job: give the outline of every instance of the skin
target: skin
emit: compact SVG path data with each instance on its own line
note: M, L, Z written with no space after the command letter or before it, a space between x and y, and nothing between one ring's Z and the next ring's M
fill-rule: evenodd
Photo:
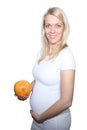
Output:
M54 49L59 46L63 35L64 27L63 23L58 19L56 19L58 18L52 15L47 15L45 18L45 30L44 28L45 34L49 42L49 50L48 54L50 54L53 50Z
M73 95L74 87L75 71L70 69L71 70L63 70L60 72L60 76L61 80L60 81L61 95L60 99L54 103L54 104L45 111L44 112L40 114L36 113L32 110L30 110L31 115L36 121L40 123L46 120L59 114L72 105ZM63 35L64 27L63 23L58 19L55 16L51 15L47 15L45 18L45 33L47 38L49 42L49 48L48 55L52 52L54 48L59 46L60 44L61 39ZM34 88L34 83L33 86Z

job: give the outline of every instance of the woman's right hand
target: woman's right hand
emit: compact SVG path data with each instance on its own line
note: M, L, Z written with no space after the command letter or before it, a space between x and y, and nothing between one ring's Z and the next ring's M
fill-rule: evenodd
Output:
M18 99L23 101L27 99L29 97L27 96L25 97L17 96Z

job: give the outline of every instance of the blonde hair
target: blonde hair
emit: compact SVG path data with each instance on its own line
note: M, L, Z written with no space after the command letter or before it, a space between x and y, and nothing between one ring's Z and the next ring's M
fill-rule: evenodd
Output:
M43 60L45 60L43 59L47 56L48 44L49 44L46 37L44 32L45 24L45 17L49 14L57 17L64 25L64 29L63 36L61 41L60 46L57 50L56 48L56 52L50 57L51 59L57 56L62 49L68 46L66 42L69 34L70 29L69 26L68 20L66 15L63 10L57 7L51 7L53 8L49 8L45 14L44 13L42 25L41 38L42 42L41 40L42 44L42 46L41 51L41 53L42 51L41 56L38 62L41 62Z

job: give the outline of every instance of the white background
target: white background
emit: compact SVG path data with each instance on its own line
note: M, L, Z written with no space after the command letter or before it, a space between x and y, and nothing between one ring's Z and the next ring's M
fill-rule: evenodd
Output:
M63 9L66 13L69 20L71 31L68 43L71 47L75 56L77 68L76 70L76 74L75 87L73 104L71 108L72 116L72 125L71 130L82 130L87 129L87 121L85 117L86 117L87 113L87 93L86 89L87 85L87 81L86 77L87 71L87 61L86 63L87 57L86 59L87 51L86 47L87 41L87 15L86 0L51 0L32 0L30 3L30 0L0 0L0 129L5 130L30 130L31 123L32 119L30 115L30 110L29 99L23 102L24 101L19 101L14 95L13 87L15 82L21 79L25 79L31 82L33 78L32 75L32 68L35 61L36 56L37 52L40 48L41 43L40 45L41 27L42 17L45 11L50 7L54 6L58 6Z

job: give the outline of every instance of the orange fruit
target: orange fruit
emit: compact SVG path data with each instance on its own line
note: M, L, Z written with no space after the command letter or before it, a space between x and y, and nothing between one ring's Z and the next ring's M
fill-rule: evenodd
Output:
M25 97L29 96L30 93L32 88L30 83L26 80L19 80L21 81L17 81L14 85L14 91L16 96Z

